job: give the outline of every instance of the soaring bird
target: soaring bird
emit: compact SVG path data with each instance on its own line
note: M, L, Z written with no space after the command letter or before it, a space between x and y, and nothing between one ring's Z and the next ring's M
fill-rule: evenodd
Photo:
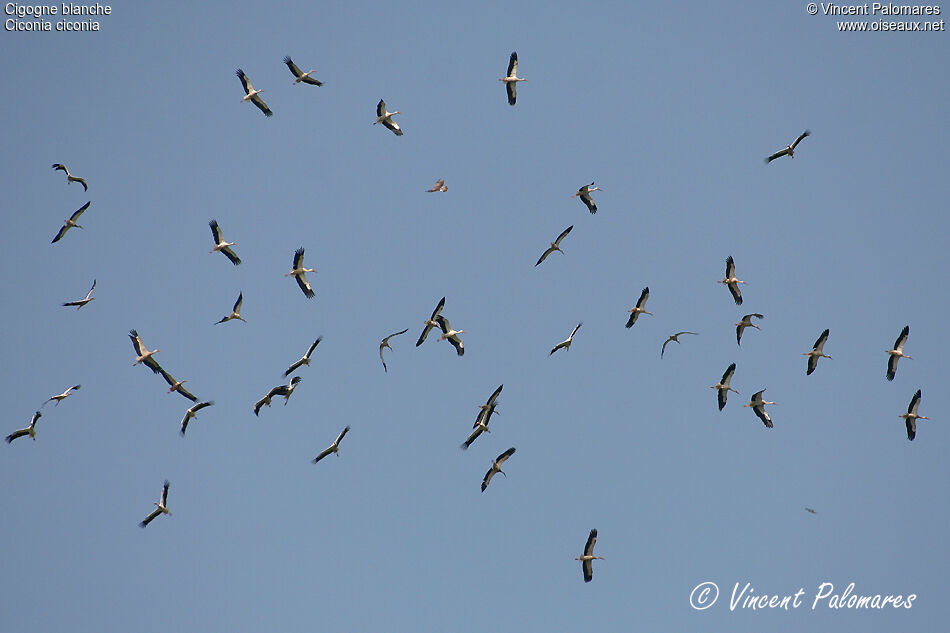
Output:
M245 102L250 101L263 112L265 116L269 117L274 114L259 95L264 90L255 90L251 82L242 69L236 69L236 74L239 78L246 94L241 100Z
M143 363L155 373L160 373L161 369L160 365L153 357L154 354L160 352L160 348L150 352L135 329L131 329L129 336L133 345L134 350L137 356L133 366Z
M645 310L644 306L649 297L649 287L645 287L641 292L641 294L634 308L627 310L630 314L626 323L625 327L630 328L634 325L641 313L653 316L651 312Z
M490 468L485 475L481 485L481 490L483 493L496 473L500 473L508 477L501 468L501 465L514 454L516 449L513 447L500 454L495 460L494 459Z
M764 315L757 313L752 313L743 316L741 320L735 324L736 328L736 333L737 345L741 345L741 338L744 330L748 327L752 327L756 329L761 329L752 322L752 318L763 319Z
M288 376L294 371L302 365L310 366L310 357L317 346L322 340L322 336L319 336L309 348L303 357L291 365L284 373L285 378Z
M184 388L183 384L188 381L178 381L162 368L160 368L159 372L170 387L167 393L177 392L187 399L191 400L193 402L197 402L197 397Z
M798 144L806 137L810 135L810 131L806 130L791 144L781 150L776 152L765 159L766 164L770 163L773 160L786 155L793 159L794 155L794 151Z
M81 385L78 384L69 388L62 393L57 395L52 396L43 403L43 407L47 403L55 400L56 404L53 406L58 406L59 403L69 396L70 396L72 392L81 388Z
M241 260L230 247L238 244L236 243L224 241L219 225L213 218L209 223L215 243L214 247L210 252L220 251L235 265L241 264Z
M732 391L739 395L739 392L730 386L730 382L737 366L733 362L726 370L718 383L710 387L717 390L719 410L721 411L726 404L728 392Z
M243 293L242 291L233 306L231 313L215 323L220 324L228 321L237 319L243 322L247 321L242 317L240 313L243 301Z
M506 76L500 79L505 85L507 93L509 106L515 106L517 97L516 90L517 82L529 80L517 77L518 61L517 52L512 52L510 56L508 68Z
M678 337L685 334L696 335L699 334L694 332L688 331L681 331L676 333L669 336L663 344L661 351L661 360L663 357L667 344L672 341L674 342L681 343Z
M761 397L765 390L764 388L763 390L756 392L752 397L749 403L742 405L745 407L751 407L756 415L759 417L767 428L773 428L773 424L769 415L765 409L765 405L774 405L779 404L776 402L766 401Z
M387 112L385 102L381 99L377 106L377 117L374 125L380 123L393 132L396 136L402 136L403 132L398 124L390 118L393 116L402 113L398 111L392 112Z
M298 384L302 379L298 376L293 377L288 385L280 385L273 388L261 399L255 403L254 410L255 415L259 415L259 411L264 405L271 406L271 399L276 396L285 396L285 407L288 402L290 397Z
M76 222L80 215L87 210L91 203L91 201L87 201L84 205L72 214L69 218L65 220L63 225L50 243L55 243L62 239L68 230L74 227L82 229L83 227Z
M903 348L907 340L909 333L909 325L905 326L896 340L893 349L886 350L889 356L886 375L887 380L891 381L895 378L898 360L901 358L913 359L912 357L903 353Z
M465 333L465 330L456 330L452 328L447 318L439 314L435 319L443 333L438 340L448 340L455 348L458 356L462 356L464 353L464 343L458 336L458 334Z
M154 502L156 509L151 512L146 518L139 523L140 527L144 528L155 518L162 514L170 515L171 514L167 506L167 499L169 487L169 481L165 480L160 500L159 502Z
M301 247L295 251L293 259L293 268L284 276L293 276L301 290L308 299L314 298L315 294L310 284L305 275L307 272L316 273L314 269L305 268L303 264L305 249Z
M930 419L925 416L918 415L917 411L922 391L918 389L910 401L907 412L899 416L905 420L908 439L914 441L916 434L916 421L919 419Z
M444 306L446 298L444 296L437 305L430 318L425 321L425 326L416 343L417 347L421 345L425 340L430 330L434 327L440 327L437 318Z
M732 256L731 255L726 258L726 266L725 277L718 282L721 283L726 284L735 301L736 305L741 305L743 300L741 294L738 284L745 284L746 282L736 278L735 273L735 264Z
M293 75L295 76L294 85L302 82L308 84L317 86L321 86L324 84L311 76L310 75L317 70L314 69L304 72L293 62L290 56L284 56L283 61L288 67Z
M445 192L449 189L444 183L444 179L439 179L432 188L428 189L427 192Z
M579 188L571 197L579 197L586 206L591 214L596 213L597 207L590 194L594 191L600 191L600 187L594 187L594 181L588 185L585 185Z
M401 335L407 332L408 328L401 331L391 334L383 339L382 340L379 345L379 354L382 364L384 368L384 371L389 372L387 367L383 356L383 352L384 348L393 349L389 343L388 340L395 336Z
M472 432L461 446L462 449L467 449L482 432L490 432L488 427L491 415L496 412L497 406L496 401L504 385L500 385L492 394L485 404L479 406L479 413L474 424Z
M51 166L55 170L60 170L65 172L67 179L67 183L78 182L84 187L84 191L88 191L87 182L82 178L73 176L69 171L66 165L60 163L56 163Z
M327 456L332 453L338 456L339 454L339 443L350 430L350 426L346 426L329 447L325 449L311 461L315 464Z
M198 411L209 406L213 406L215 401L208 401L206 402L198 403L187 409L185 414L180 424L180 432L182 436L184 436L188 425L191 419L195 418Z
M830 329L825 329L816 340L812 350L802 354L808 356L806 375L811 375L816 369L819 358L825 358L832 359L832 357L823 353L823 347L827 340L830 332Z
M804 509L808 512L812 514L817 514L817 512L813 509L809 507L805 507Z
M592 560L604 560L603 557L593 556L593 551L597 538L597 529L592 529L589 534L584 550L584 554L580 557L575 558L575 560L581 561L584 579L585 582L590 582L592 579Z
M553 354L560 349L564 349L569 350L572 343L573 337L581 326L582 326L583 322L579 322L577 326L573 330L569 337L563 341L559 343L549 352L549 356Z
M96 286L96 280L94 279L92 286L85 297L80 300L62 303L62 306L67 307L76 306L78 310L90 302L95 299L92 294Z
M555 241L550 243L550 246L545 250L536 263L535 266L537 266L545 260L547 256L554 252L554 251L563 252L560 248L560 243L564 237L565 237L573 230L573 224L559 234Z
M43 415L38 409L33 415L30 424L27 428L16 430L5 438L7 443L11 443L14 440L27 435L35 441L35 427L38 419Z

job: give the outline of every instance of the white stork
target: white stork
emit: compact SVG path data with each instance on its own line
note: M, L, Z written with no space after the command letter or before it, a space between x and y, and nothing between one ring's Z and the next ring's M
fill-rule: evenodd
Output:
M458 356L462 356L464 353L464 343L458 336L458 334L465 333L465 330L456 330L452 328L447 318L441 315L435 317L443 333L438 340L448 340L455 348Z
M444 306L446 298L444 296L437 305L430 318L425 321L425 327L417 341L416 346L420 346L426 338L430 330L434 327L440 327L437 318Z
M898 361L901 358L913 359L912 357L903 353L903 348L907 340L909 333L909 325L905 326L896 340L893 349L886 350L889 355L886 376L887 380L892 381L895 377Z
M672 341L673 342L681 343L678 337L685 334L696 335L699 334L694 332L688 331L681 331L676 333L669 336L663 344L661 350L661 360L663 357L667 344Z
M743 300L741 294L738 284L746 284L746 282L738 279L735 275L735 265L733 257L731 255L726 258L726 268L725 277L718 282L721 283L726 284L735 301L736 305L741 305Z
M917 411L922 392L919 388L910 401L907 412L898 417L905 419L908 440L913 441L916 435L916 421L919 419L929 419L929 417L918 415Z
M303 357L291 365L284 373L285 378L288 376L294 371L302 365L310 366L310 357L317 346L322 340L322 336L319 336L309 348Z
M135 329L131 329L129 336L133 344L134 350L137 356L133 366L143 363L155 373L160 373L161 369L160 365L153 357L154 354L160 352L160 348L150 352Z
M170 515L171 514L167 506L167 499L169 487L169 481L165 480L160 500L161 501L152 503L157 507L146 518L139 523L140 527L144 528L155 518L162 514Z
M196 417L197 412L204 408L214 405L214 401L208 401L206 402L198 403L187 409L180 425L180 432L182 436L184 436L190 420Z
M401 331L391 334L387 337L383 338L379 345L379 354L382 364L384 368L384 371L389 372L385 362L383 355L383 350L386 348L393 349L388 341L393 337L404 334L408 331L408 328Z
M625 327L630 328L635 324L640 314L646 314L652 316L654 315L650 312L645 310L644 306L649 297L649 287L645 287L641 292L641 294L634 308L627 310L630 314L626 323Z
M242 99L243 103L249 101L262 111L267 118L274 114L259 95L264 90L256 90L249 79L240 67L236 70L236 74L239 78L246 94Z
M472 432L461 446L463 450L468 448L482 432L490 432L489 425L491 415L497 412L497 408L496 401L504 385L500 385L492 394L485 404L479 406L479 411Z
M77 223L77 219L87 210L91 203L91 201L87 201L84 205L72 214L69 218L65 220L63 225L50 243L55 243L62 239L68 230L74 227L82 229L83 227Z
M506 76L500 79L505 85L507 93L509 106L515 106L517 97L516 90L517 82L529 80L517 77L518 61L517 52L512 52L510 56L509 63Z
M425 191L430 192L445 192L449 189L444 183L444 179L439 179L432 188Z
M817 514L816 510L813 509L809 507L805 507L804 509L811 514Z
M738 395L742 395L739 392L730 386L730 382L735 372L736 367L736 363L733 362L726 370L718 383L710 387L717 390L719 410L722 411L726 403L729 390L732 391Z
M825 358L832 359L832 357L823 353L823 347L827 340L830 332L830 329L825 329L816 340L812 350L809 351L802 354L808 356L806 375L811 375L816 369L819 358Z
M170 394L174 392L177 392L187 399L191 400L193 402L197 402L197 397L184 388L183 384L188 381L178 381L162 368L159 368L159 372L164 379L169 385L170 387L167 393Z
M573 337L581 326L582 326L583 322L579 322L577 326L573 330L569 337L563 341L559 343L549 352L549 356L554 354L557 351L562 348L568 350L570 349L572 343Z
M60 170L65 172L67 179L67 183L78 182L84 187L84 191L88 191L87 182L82 178L73 176L69 171L66 165L60 163L56 163L51 166L55 170Z
M339 455L339 443L350 430L350 426L346 426L329 447L325 449L311 461L316 464L331 453Z
M560 243L564 237L565 237L573 230L573 224L559 234L555 241L550 243L550 246L545 250L536 263L535 266L537 266L545 260L547 256L556 251L563 253L560 247Z
M594 191L600 191L600 188L594 186L594 181L588 185L585 185L579 188L571 197L579 197L581 200L587 207L590 213L593 214L597 212L597 207L590 194Z
M592 529L589 534L582 556L574 559L582 562L582 569L585 583L592 581L592 560L606 560L602 557L593 555L593 551L597 538L597 529Z
M759 417L767 428L773 428L773 424L769 415L765 409L765 405L777 405L778 402L766 401L761 397L765 390L765 389L754 393L749 403L742 405L745 407L751 407L756 415Z
M377 106L377 117L373 125L381 123L390 130L397 136L402 136L403 132L398 124L390 118L397 114L402 114L398 111L392 112L387 112L385 102L381 99Z
M78 384L69 388L62 393L57 395L53 395L43 403L43 407L47 403L55 400L56 404L53 406L58 406L59 403L72 394L72 392L81 388L81 385Z
M212 253L218 251L222 253L235 265L241 264L241 260L230 247L238 244L224 240L219 226L216 220L212 219L209 223L215 243L214 248L210 252Z
M38 419L43 415L38 409L33 415L30 424L27 428L16 430L5 438L7 443L11 443L14 440L27 435L35 441L36 432L35 431L35 427Z
M301 290L308 299L314 298L315 294L305 275L307 272L316 273L314 269L304 268L303 264L305 249L302 246L295 251L293 259L293 268L284 276L293 276Z
M94 279L92 286L85 297L80 300L62 303L62 306L69 307L76 306L78 310L90 302L95 299L92 294L96 286L96 280Z
M291 72L295 77L293 84L295 85L302 82L308 84L322 87L323 83L309 75L317 71L314 69L304 72L293 62L290 56L285 56L282 61L287 65Z
M748 327L752 327L756 329L761 329L752 322L752 318L763 319L764 315L757 313L752 313L743 316L741 320L735 324L736 328L736 333L737 345L741 345L741 338L744 330Z
M781 150L776 152L765 159L766 164L770 163L771 161L783 156L787 155L792 159L794 156L794 151L798 144L806 137L810 135L810 131L806 130L791 144Z
M243 293L242 291L233 306L231 313L214 324L219 324L236 319L246 323L246 320L240 314L243 301Z
M254 410L255 416L259 415L259 411L264 405L271 406L271 399L276 396L285 396L285 407L288 402L290 397L295 389L298 383L303 379L298 376L293 377L288 385L280 385L273 388L261 399L255 403Z
M496 473L500 473L508 477L501 468L501 465L514 454L516 449L513 446L501 454L493 461L491 466L485 475L481 485L481 491L484 492L490 483L490 482Z

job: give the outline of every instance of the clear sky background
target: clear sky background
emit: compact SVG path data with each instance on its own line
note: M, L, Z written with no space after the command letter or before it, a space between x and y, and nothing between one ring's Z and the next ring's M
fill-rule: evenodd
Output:
M796 2L427 3L117 3L97 33L0 33L3 69L1 332L3 435L24 426L45 398L79 382L83 388L58 406L45 405L36 437L0 447L3 631L692 631L936 631L947 624L948 441L948 132L947 33L839 33L831 16L811 16ZM180 438L178 425L189 403L134 360L128 330L136 328L161 364L203 400L214 400ZM822 582L862 595L917 594L911 610L810 609ZM291 400L253 415L252 406L319 335L324 337ZM749 582L757 595L806 593L794 611L729 611L731 588ZM414 348L424 321L443 295L452 325L466 329L464 358L435 337ZM460 451L481 403L504 383L491 433ZM242 67L275 113L269 120L242 99L235 68ZM308 301L286 273L302 245L317 298ZM907 323L911 333L894 382L885 381L886 351ZM720 601L704 612L689 607L690 591L705 580L719 583ZM584 584L578 561L591 527L599 530L593 583ZM512 49L520 57L518 104L510 108L501 82ZM245 263L237 268L210 248L213 217ZM918 387L923 390L917 439L909 443L900 416ZM718 280L733 254L746 302L739 308ZM710 387L734 361L736 389L722 413ZM774 405L770 431L743 404L761 388ZM404 137L372 124L380 97L398 114ZM518 450L484 494L478 487L493 458L512 445ZM832 331L816 373L805 377L806 352L825 327ZM591 180L602 187L595 216L569 194ZM170 515L138 528L168 478ZM629 331L623 325L643 286L652 289L646 315ZM92 206L60 243L49 245L64 219L89 199ZM284 54L326 83L293 86ZM751 311L767 317L736 346L734 322ZM546 245L571 224L564 251L533 267ZM347 424L352 427L337 456L310 463ZM679 329L699 332L659 359L662 341ZM808 128L795 158L762 163ZM228 312L240 291L247 321L212 325ZM49 166L57 161L89 181L88 194ZM408 328L392 341L385 374L376 351L381 337ZM97 278L96 300L78 312L59 303L82 298ZM547 355L582 320L572 349ZM448 193L424 193L440 177Z

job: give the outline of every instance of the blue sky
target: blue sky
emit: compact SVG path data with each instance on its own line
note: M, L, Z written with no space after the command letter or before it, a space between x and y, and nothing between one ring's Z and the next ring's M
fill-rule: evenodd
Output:
M946 33L838 33L833 17L807 15L804 2L753 3L509 3L381 5L381 2L265 6L258 3L115 5L97 33L0 33L6 91L1 178L4 187L2 351L6 433L24 427L45 398L79 382L83 388L58 406L45 405L35 443L23 438L1 449L4 628L12 631L255 630L313 631L791 630L934 631L946 622L946 401L948 228ZM127 332L135 327L162 365L211 406L179 434L187 402L135 361ZM810 609L823 581L858 594L917 594L911 610ZM251 408L318 336L324 337L292 398L254 416ZM804 605L788 612L729 610L731 588L750 582L757 595L805 592ZM464 358L435 337L414 348L423 322L443 295L451 325L466 329ZM461 452L480 403L504 383L492 431ZM317 298L309 302L285 273L302 245ZM886 349L907 323L912 330L895 381L885 381ZM718 281L727 255L734 255L746 302L739 308ZM593 583L585 584L577 561L591 527L599 530ZM238 268L210 250L212 217L244 261ZM705 580L719 584L720 601L703 612L689 607L690 591ZM276 114L268 119L241 99L240 66ZM501 82L512 49L520 57L518 103L510 108ZM733 361L737 390L721 413L710 388ZM917 439L908 443L901 415L918 387L923 393ZM743 404L761 388L775 402L770 431ZM806 378L804 353L824 328L832 330L817 372ZM380 97L399 115L403 138L372 124ZM518 450L484 494L478 486L494 457L512 445ZM138 528L168 478L170 515ZM651 288L649 311L630 331L622 327L643 286ZM569 195L591 180L601 187L596 216ZM326 83L321 87L293 85L284 54ZM91 199L78 229L50 245L64 218ZM734 322L750 311L767 317L736 346ZM350 424L338 458L309 462ZM241 291L246 322L216 323ZM762 163L808 128L794 158ZM379 363L378 340L408 327L387 352L388 374ZM569 224L575 229L540 267L533 262ZM81 298L96 278L96 300L78 312L59 303ZM88 194L49 166L57 161L89 182ZM663 339L682 329L700 333L668 348L659 359ZM547 355L582 320L571 350ZM450 188L445 194L424 193L440 177Z

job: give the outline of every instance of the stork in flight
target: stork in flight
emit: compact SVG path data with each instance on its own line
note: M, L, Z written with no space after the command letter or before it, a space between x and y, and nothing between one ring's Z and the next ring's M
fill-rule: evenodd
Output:
M305 275L307 272L316 273L314 269L305 268L303 264L305 249L301 247L295 251L293 259L293 268L284 276L293 276L304 295L309 299L314 298L315 294L310 284Z
M766 164L770 163L771 161L783 156L787 155L792 159L794 156L794 151L798 144L806 137L810 135L810 131L806 130L791 144L781 150L776 152L765 159Z
M626 323L625 327L630 328L634 325L641 313L653 316L651 312L645 310L644 306L649 297L649 287L645 287L641 292L641 294L634 308L627 310L630 314Z
M919 388L910 401L907 412L898 417L905 419L908 440L913 441L916 435L916 421L919 419L929 419L929 417L918 415L917 411L922 392Z
M481 491L484 492L490 483L490 482L496 473L500 473L508 477L501 468L501 465L514 454L516 449L513 446L501 454L493 461L491 466L485 475L481 485Z
M30 424L27 428L16 430L5 438L7 443L11 443L14 440L27 435L35 441L36 431L35 433L35 428L37 421L42 415L41 411L37 410L33 415Z
M385 102L381 99L377 106L377 117L374 125L380 123L393 132L396 136L402 136L403 132L398 124L390 118L397 114L402 114L398 111L392 112L387 112Z
M82 178L73 176L69 171L66 165L60 163L56 163L51 166L55 170L60 170L65 172L67 179L67 183L78 182L84 187L84 191L88 191L87 182Z
M564 349L569 350L572 343L573 337L581 326L582 326L583 322L579 322L577 326L573 330L569 337L563 341L559 343L549 352L549 356L553 354L560 349Z
M592 581L592 560L606 560L602 557L593 555L593 551L597 538L597 529L592 529L589 534L582 556L574 559L582 562L582 568L585 583Z
M728 392L732 391L738 395L742 395L730 386L730 382L735 372L736 364L732 363L726 370L718 383L710 387L717 390L719 410L722 411L727 401Z
M830 332L830 329L825 329L816 340L812 350L801 354L808 356L806 375L811 375L816 369L819 358L825 358L832 359L832 357L823 353L823 347L827 340Z
M162 514L170 515L171 514L167 506L167 499L169 487L169 481L165 480L160 500L161 501L152 503L157 507L146 518L139 523L140 527L144 528L153 520L157 517Z
M65 220L63 225L50 243L55 243L62 239L68 230L74 227L82 229L83 227L77 223L78 218L87 210L91 203L91 201L87 201L84 205L72 214L69 218Z
M663 357L667 344L672 341L673 342L681 343L678 337L685 334L696 335L699 334L694 332L688 331L681 331L669 336L663 344L661 351L661 360Z
M288 402L290 397L298 384L302 379L298 376L293 377L288 385L280 385L273 388L261 399L255 403L254 410L255 416L259 415L259 411L264 405L271 406L271 399L276 396L285 396L285 407Z
M743 316L739 323L735 323L737 344L741 346L741 338L744 330L748 327L752 327L756 329L761 329L752 322L752 318L763 319L764 315L757 313L752 313Z
M510 56L508 68L506 76L500 79L505 85L507 93L509 106L515 106L517 97L516 90L517 82L529 80L517 77L518 61L517 52L512 52Z
M745 284L746 282L738 279L735 275L735 265L733 257L731 255L726 258L726 266L725 277L718 282L721 283L726 284L735 301L736 305L741 305L743 301L738 284Z
M239 78L246 94L242 99L243 103L249 101L262 111L267 118L274 114L259 95L264 90L256 90L249 79L240 67L236 70L236 74Z
M322 87L323 83L309 75L317 71L314 69L304 72L293 62L290 56L284 56L283 61L288 67L293 75L295 76L294 85L302 82L308 84Z
M242 317L240 313L243 301L243 293L242 291L233 306L231 313L215 323L219 324L236 319L246 323L246 320Z
M59 403L69 396L70 396L72 392L81 388L81 385L78 384L69 388L62 393L57 395L52 396L43 403L43 407L47 403L55 400L56 404L53 406L58 406Z
M545 250L536 263L535 266L537 266L545 260L547 256L556 251L564 253L563 252L560 247L560 243L564 237L565 237L573 230L573 224L559 234L555 241L550 243L550 246Z
M462 356L464 353L464 343L458 336L458 334L465 333L465 330L456 330L452 328L447 318L441 315L434 317L443 333L438 340L448 340L455 348L458 356Z
M765 390L765 389L754 393L749 403L742 405L745 407L751 407L756 415L759 417L767 428L773 428L773 424L769 415L765 409L765 405L777 405L778 402L766 401L761 397Z
M479 411L472 432L461 446L463 450L468 448L477 438L483 432L490 432L489 425L491 415L497 412L497 406L496 401L503 388L503 383L494 391L485 404L479 406Z
M444 179L439 179L432 188L428 189L427 192L445 192L449 189L444 183Z
M444 296L437 305L430 318L425 321L425 327L416 343L417 347L421 345L425 340L430 330L434 327L439 327L439 322L436 320L444 306L446 298Z
M329 447L325 449L311 461L316 464L331 453L339 455L339 443L350 430L350 426L346 426Z
M220 251L235 265L241 264L241 260L230 247L238 244L224 240L219 226L216 220L212 219L209 223L215 243L214 247L210 252Z
M77 306L77 311L90 302L95 299L92 294L96 286L96 280L94 279L92 286L85 297L80 300L62 303L62 306L67 307Z
M816 510L813 509L809 507L805 507L804 509L808 512L812 514L817 514Z
M180 425L180 432L182 436L184 436L190 420L196 417L197 412L204 408L214 405L214 401L208 401L206 402L198 403L187 409Z
M160 373L161 369L160 365L153 357L154 354L160 352L160 349L149 351L141 338L135 329L131 329L129 336L133 345L134 350L137 356L133 366L143 363L155 373Z
M909 333L909 325L906 325L896 340L893 349L886 350L889 355L886 376L887 380L892 381L895 377L898 361L901 358L913 359L912 357L903 353L903 348L907 340Z
M317 346L322 340L322 336L319 336L309 348L303 357L291 365L284 373L285 378L288 376L302 365L310 366L310 357Z
M401 331L391 334L387 337L383 338L379 345L379 354L382 364L384 368L384 371L389 372L385 362L383 355L383 350L386 348L393 349L388 341L393 337L404 334L408 331L408 328Z
M585 185L579 188L571 197L579 197L581 200L587 207L590 213L593 214L597 212L597 207L590 194L594 191L600 191L600 188L594 186L594 181L588 185Z
M178 381L162 368L160 368L159 372L170 387L167 393L170 394L174 392L177 392L187 399L191 400L193 402L197 402L197 397L184 388L183 384L188 381Z

